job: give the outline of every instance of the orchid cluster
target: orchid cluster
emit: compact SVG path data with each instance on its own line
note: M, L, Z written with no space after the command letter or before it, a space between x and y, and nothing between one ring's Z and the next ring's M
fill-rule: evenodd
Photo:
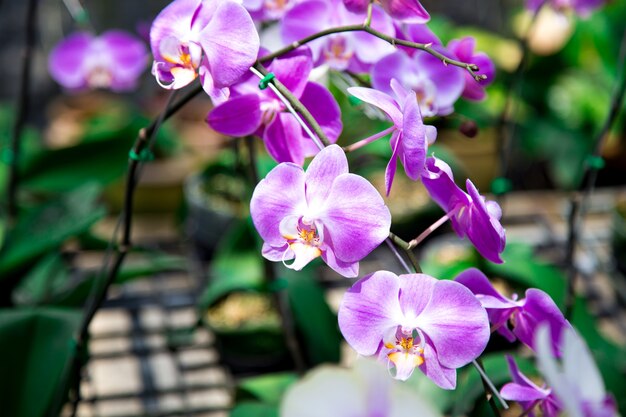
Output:
M318 258L345 278L359 278L359 263L390 237L392 217L381 193L364 177L351 173L346 152L355 152L370 143L389 136L390 156L385 172L385 195L391 194L399 160L408 178L421 183L460 239L465 237L488 262L502 263L506 240L499 203L486 199L468 178L463 189L456 184L451 166L428 150L437 138L437 119L451 114L458 99L483 100L496 72L490 57L479 51L472 36L452 40L445 45L426 25L430 15L417 0L266 0L175 0L155 18L149 35L153 61L151 72L161 88L179 90L197 79L214 104L205 120L212 129L231 137L260 137L268 153L278 164L255 187L250 203L252 221L263 241L262 256L298 272ZM361 277L346 291L338 311L338 326L348 344L361 356L377 358L396 380L408 380L417 368L439 387L450 390L457 386L457 370L480 357L495 332L510 342L518 341L537 353L548 386L539 387L520 372L512 358L509 362L513 381L502 388L502 397L518 401L531 412L538 405L548 417L567 409L571 416L614 415L615 407L603 390L588 392L572 381L572 361L585 357L585 371L603 387L589 355L550 296L537 289L528 289L524 298L502 296L479 269L469 269L454 277L432 277L416 268L401 274L380 270ZM74 34L58 45L49 59L52 76L68 89L102 88L123 91L133 88L146 65L145 47L129 35L114 30L97 37L84 33ZM350 415L406 415L403 407L370 395L372 389L395 392L388 381L370 377L374 371L359 369L367 378L355 378L346 371L321 370L290 392L283 405L283 416L312 415L302 411L309 384L322 396L337 397L327 379L349 394ZM382 111L390 125L386 129L345 147L337 145L343 128L340 107L322 79L312 81L312 72L336 71L361 75L362 85L348 87L341 93ZM280 38L267 43L282 45L273 53L261 45L268 24ZM591 2L554 2L559 7L570 7L583 14L592 8ZM423 234L401 248L410 251L423 240ZM316 409L316 414L331 415L336 406L327 401L328 414ZM555 358L563 358L564 370L559 370ZM528 1L528 8L537 8L536 2Z

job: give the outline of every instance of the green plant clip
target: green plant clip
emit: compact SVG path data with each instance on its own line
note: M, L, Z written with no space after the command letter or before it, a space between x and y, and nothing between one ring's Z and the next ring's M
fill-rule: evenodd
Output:
M136 161L141 161L143 162L150 161L154 160L154 154L147 148L146 148L144 149L138 153L133 149L132 148L129 152L129 158Z
M259 85L259 89L263 90L267 88L270 82L274 79L275 79L275 74L271 72L268 73L268 74L264 76L264 78L260 80Z
M512 190L512 183L510 179L503 177L497 177L492 181L491 186L491 190L493 194L498 195L502 195Z
M288 280L281 278L279 278L274 281L269 283L268 286L268 290L271 292L278 292L283 290L287 288L288 284Z
M587 165L588 166L593 169L598 170L599 170L605 167L605 161L601 156L595 155L588 155L585 161Z
M5 147L0 154L0 160L5 163L5 164L10 165L13 163L14 159L14 153L12 149L8 147Z

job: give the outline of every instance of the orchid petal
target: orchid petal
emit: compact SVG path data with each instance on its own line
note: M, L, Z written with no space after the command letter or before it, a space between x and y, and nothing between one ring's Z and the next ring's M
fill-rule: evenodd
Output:
M265 242L274 247L282 247L285 243L285 239L280 233L279 225L285 217L298 214L302 212L305 199L304 192L304 186L305 176L302 168L294 164L285 163L276 167L267 175L265 179L261 180L255 189L250 204L250 211L255 227Z
M402 309L405 323L401 323L403 327L416 327L412 321L419 316L427 305L431 297L434 287L438 280L428 275L419 273L420 274L407 274L399 276L400 284L400 289L399 302Z
M394 131L390 140L390 144L392 144L392 154L386 168L385 173L385 185L386 195L388 196L390 192L397 168L397 164L398 154L402 137L402 132L398 131Z
M71 35L66 38L55 47L50 54L49 63L49 70L53 79L66 88L71 89L78 89L84 87L86 84L85 74L83 70L83 62L91 44L93 38L89 33L83 32L79 32Z
M398 104L392 97L385 93L374 89L362 87L350 87L346 90L353 96L367 103L377 107L384 111L391 119L398 128L401 128L402 124L402 112Z
M522 309L516 317L513 332L521 342L534 349L534 336L537 326L541 323L546 323L549 325L552 342L553 352L559 358L563 349L563 345L560 345L563 329L571 327L560 310L548 294L538 289L531 288L526 291L526 296Z
M383 7L392 18L404 23L415 23L419 24L427 22L430 18L430 15L418 0L382 0L381 3Z
M335 143L339 137L342 131L341 111L336 101L331 93L326 88L319 84L308 81L300 98L301 103L307 108L313 117L318 123L330 142ZM303 139L303 147L305 156L314 156L319 150L315 144L304 131L302 131Z
M391 220L391 215L378 191L365 178L352 174L343 174L336 178L328 195L325 209L319 218L332 234L333 249L336 257L345 262L354 262L363 258L367 255L388 237Z
M226 87L236 82L249 68L256 60L260 45L260 41L255 27L247 11L239 4L232 1L223 1L217 7L211 20L200 34L200 42L205 53L215 85L219 88Z
M263 136L267 151L277 162L292 162L301 166L304 162L304 154L299 142L293 141L294 137L298 137L300 130L300 126L294 116L289 113L279 113L266 127Z
M434 286L431 299L418 318L418 326L432 341L433 345L437 352L437 357L442 366L457 368L470 362L478 356L485 348L490 336L489 324L487 314L474 295L463 285L453 281L438 281Z
M424 346L424 360L423 364L419 366L420 370L436 384L441 388L449 390L455 389L456 385L456 369L452 369L444 366L438 361L438 354L432 346L427 341Z
M384 333L388 330L397 327L396 319L402 315L398 301L399 285L398 277L393 273L385 271L379 271L364 277L347 290L339 307L338 318L339 327L346 340L360 355L373 355L378 349Z
M309 166L305 175L307 187L306 194L308 204L314 211L316 207L322 208L331 191L333 181L342 174L348 174L348 162L344 152L338 145L332 145L322 150L312 161Z
M253 133L260 127L262 114L261 113L259 99L257 95L249 94L232 98L211 110L207 117L208 124L215 130L223 134L238 137L249 135Z
M415 93L411 91L405 98L403 108L403 119L402 138L399 155L407 175L411 180L418 180L423 171L426 158L427 145L426 138L426 130L424 125Z

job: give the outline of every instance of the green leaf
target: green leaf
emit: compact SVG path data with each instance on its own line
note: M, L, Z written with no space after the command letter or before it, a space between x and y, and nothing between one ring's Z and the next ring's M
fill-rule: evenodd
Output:
M81 321L80 311L56 309L30 309L28 310L0 310L0 347L0 376L0 404L2 404L2 415L14 417L39 417L52 410L48 409L60 399L56 397L67 381L69 366L73 358L74 352L73 337Z
M267 404L279 405L284 393L289 386L298 380L298 376L292 373L277 373L242 379L237 388L237 398L238 402L244 399L255 399Z
M205 291L201 296L199 302L200 306L207 308L230 292L240 290L244 291L249 290L260 291L264 289L265 283L265 275L261 255L256 246L259 237L254 228L250 219L246 219L237 223L231 227L220 243L216 250L210 271L211 280Z
M480 261L477 253L469 243L457 239L456 234L454 239L437 242L437 244L430 244L426 246L423 257L420 261L420 266L423 272L439 279L452 279L461 272L471 267L478 267Z
M20 217L15 227L8 232L6 243L0 252L0 280L7 277L9 273L24 266L49 251L56 248L69 238L84 232L105 215L106 211L97 201L101 188L90 182Z
M52 253L41 260L20 282L13 292L12 296L15 303L19 305L35 305L82 306L90 293L95 279L99 278L100 269L90 270L70 276L68 268L59 254ZM166 254L159 252L146 252L144 253L134 253L126 259L119 272L115 282L120 283L142 277L148 277L158 273L180 270L186 270L187 262L185 258Z
M230 413L230 417L278 417L278 407L274 405L271 405L258 402L243 402L238 404L232 409Z
M507 278L525 288L532 287L540 289L550 295L557 305L562 305L565 291L565 279L561 271L556 267L538 258L534 253L532 247L523 243L511 242L507 244L502 256L504 263L500 264L496 264L489 262L485 262L480 268L488 275L495 275Z
M311 274L311 268L300 271L295 271L288 269L281 265L278 276L287 282L287 292L296 327L302 336L304 342L302 347L309 360L310 365L315 365L327 362L338 363L340 358L340 346L343 339L338 329L337 318L326 302L323 289Z

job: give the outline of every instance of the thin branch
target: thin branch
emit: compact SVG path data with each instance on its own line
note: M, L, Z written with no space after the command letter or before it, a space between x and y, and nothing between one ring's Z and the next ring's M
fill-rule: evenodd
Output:
M109 247L114 248L120 224L123 230L121 244L117 247L116 254L112 266L108 269L108 250L103 265L102 275L106 274L104 281L96 291L86 305L82 323L76 336L75 355L73 366L74 371L73 376L75 380L72 416L76 413L78 401L80 400L80 376L83 363L80 353L85 347L88 336L89 325L98 310L106 298L110 286L114 282L125 259L132 246L131 239L131 232L134 192L139 178L142 161L137 159L129 158L129 162L126 180L124 207L117 225L114 230ZM140 130L132 150L135 155L140 155L144 150L149 148L153 139L162 123L168 119L202 91L202 86L196 86L176 102L172 104L175 93L171 95L164 109L150 125Z
M387 35L372 28L361 24L356 24L337 27L324 30L316 33L294 42L289 45L274 52L258 59L258 63L263 63L286 54L305 44L317 39L333 34L349 32L362 31L368 33L393 45L400 45L415 49L422 50L438 58L445 65L453 65L467 70L476 81L480 81L486 79L486 75L477 74L479 67L475 64L467 63L449 58L432 48L432 44L417 43Z
M579 229L585 214L585 209L589 198L593 191L600 166L589 162L594 159L598 160L601 156L602 147L611 128L618 117L623 104L626 87L626 75L625 70L626 62L626 29L622 37L619 55L619 68L617 74L617 83L614 90L607 116L600 130L594 140L594 148L593 153L585 164L582 179L578 191L571 198L567 222L568 228L568 236L566 245L565 262L568 272L568 280L565 304L565 316L570 320L575 302L575 287L578 274L574 262L574 253L579 237Z
M504 409L509 409L509 407L505 400L502 398L492 382L488 376L485 372L482 366L482 362L480 359L472 360L473 367L474 366L480 375L488 402L490 405L496 417L500 416L499 410L493 399L496 397Z
M37 0L29 0L27 4L27 8L24 29L25 27L25 44L22 57L22 70L20 80L15 123L12 132L10 147L5 150L10 169L9 170L7 189L7 209L9 218L13 221L17 214L17 194L19 181L18 162L21 148L20 143L23 130L29 105L29 88L35 32L35 25L37 6Z
M514 105L514 96L520 96L524 78L524 73L530 54L528 40L536 23L539 13L544 6L547 0L543 0L539 7L534 11L528 26L519 41L521 52L521 56L519 61L507 86L506 100L499 118L497 129L500 139L497 144L500 163L499 169L501 178L507 178L513 145L513 141L516 134L516 125L510 121L511 117L515 112ZM495 196L501 198L503 194Z

